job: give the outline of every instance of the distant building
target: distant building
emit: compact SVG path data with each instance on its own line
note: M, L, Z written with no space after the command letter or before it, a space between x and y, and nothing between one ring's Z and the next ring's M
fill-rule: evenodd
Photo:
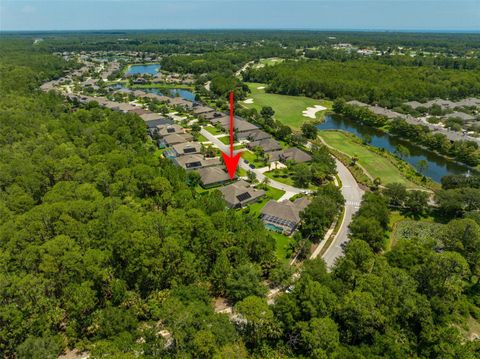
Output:
M261 218L267 228L287 235L291 235L301 221L300 214L310 203L309 199L305 197L301 197L293 202L286 200L279 202L272 200L267 203L261 212Z
M475 117L469 114L462 112L455 112L445 115L446 118L458 118L465 122L467 122L475 120Z

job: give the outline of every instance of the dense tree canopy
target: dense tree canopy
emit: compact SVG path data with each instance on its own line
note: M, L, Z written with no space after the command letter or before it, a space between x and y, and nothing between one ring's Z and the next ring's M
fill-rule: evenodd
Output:
M398 105L403 101L414 100L420 101L432 98L461 98L480 95L480 76L478 71L441 69L430 67L393 66L379 63L375 61L361 59L353 61L343 62L327 60L293 61L287 61L281 64L248 71L245 75L245 79L249 81L268 83L267 91L291 95L304 95L316 98L326 97L332 99L343 97L349 99L355 99L369 103L378 103L389 106Z
M479 341L466 340L466 321L479 320L480 230L480 193L475 179L447 178L435 199L444 221L437 233L420 238L401 239L385 254L385 240L390 220L388 205L417 207L424 197L406 193L405 188L393 184L383 193L366 193L351 226L351 240L330 272L321 258L304 262L300 273L292 277L292 270L274 257L274 241L258 218L244 211L227 210L218 191L199 193L193 189L198 179L159 157L146 135L145 125L138 116L105 110L94 103L79 107L52 93L40 93L37 85L73 66L41 50L32 48L21 40L4 47L0 53L0 337L0 356L8 358L56 358L66 348L88 349L92 358L279 358L407 358L474 358L480 355ZM335 163L324 147L312 148L311 178L320 188L302 215L301 234L318 242L344 203L339 189L322 182L335 174ZM274 122L268 108L258 120L293 143L292 134ZM214 297L225 297L234 310L232 317L214 312ZM128 42L127 46L174 48L184 46L169 37L161 44ZM278 292L273 304L265 298L270 283L289 289ZM296 34L304 46L314 42L309 35ZM72 48L60 40L52 40L46 45ZM445 38L438 38L433 46L443 46Z

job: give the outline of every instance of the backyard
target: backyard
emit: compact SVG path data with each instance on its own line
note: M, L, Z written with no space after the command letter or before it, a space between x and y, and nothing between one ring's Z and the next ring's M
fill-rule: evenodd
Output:
M268 106L272 107L275 112L274 118L295 129L300 129L301 126L305 121L312 120L301 113L309 108L318 105L331 109L332 103L331 101L321 100L317 100L303 96L292 96L266 93L264 87L267 85L259 83L247 83L252 93L248 97L251 101L243 101L242 105L248 108L254 108L260 111L262 107ZM315 114L316 119L321 119L326 111L320 111Z
M290 246L293 241L293 239L280 233L272 232L271 231L271 235L275 240L275 252L278 259L287 263L288 263L289 259L291 255Z

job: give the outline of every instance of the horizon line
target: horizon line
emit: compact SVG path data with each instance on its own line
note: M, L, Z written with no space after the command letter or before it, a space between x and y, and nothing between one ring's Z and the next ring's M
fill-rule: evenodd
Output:
M255 28L250 28L142 28L123 28L101 29L53 29L31 30L18 30L0 29L0 33L24 33L71 32L100 32L123 31L129 32L138 31L289 31L324 32L371 32L375 33L386 32L390 32L423 33L438 33L447 34L449 33L480 34L480 29L417 29L413 28L409 29L383 29L353 28L350 29L346 28Z

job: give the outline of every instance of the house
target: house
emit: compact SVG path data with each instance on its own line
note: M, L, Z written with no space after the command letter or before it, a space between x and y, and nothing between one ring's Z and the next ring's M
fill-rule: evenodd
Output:
M205 106L194 106L193 109L193 114L198 115L196 116L202 115L213 112L215 112L216 111L212 108Z
M172 146L181 143L189 142L193 140L193 136L189 134L183 133L179 133L181 134L173 134L165 136L157 141L159 148L171 147Z
M159 102L164 103L168 102L170 99L169 97L153 93L143 93L145 94L140 97L147 98L153 100L155 100Z
M202 187L207 188L217 186L230 181L230 178L227 172L223 168L218 166L208 167L198 169L197 171L200 175Z
M218 116L211 119L210 122L214 125L220 125L221 127L228 126L229 126L230 121L230 117L226 115L225 115L218 117ZM237 118L234 118L234 122L235 120Z
M291 235L301 221L300 213L310 204L310 200L305 197L301 197L292 202L290 200L286 200L279 202L272 200L267 203L261 212L261 218L267 228L287 235Z
M143 108L136 108L130 111L130 112L138 114L139 116L147 114L151 114L151 112L150 111Z
M163 125L170 125L174 122L173 121L167 118L158 118L160 119L150 120L146 120L145 122L148 128L153 128L157 130L158 132L158 128L156 127Z
M416 109L420 107L425 107L425 105L417 101L408 101L410 102L406 102L405 105L406 105L412 108L412 109Z
M176 157L174 160L177 165L187 170L203 168L215 166L219 166L221 163L219 158L206 158L202 155L196 154L189 154L182 156Z
M169 125L161 125L157 126L159 136L162 137L174 134L180 134L185 132L183 128L180 126L176 124L171 124Z
M234 121L234 127L235 133L238 139L246 138L246 134L250 131L259 129L258 128L258 127L244 120L235 118ZM223 130L229 131L230 127L230 120L229 118L227 123L223 122L219 125L225 129Z
M312 157L307 153L295 147L291 147L293 148L289 148L279 151L271 152L269 155L269 159L272 161L279 161L286 164L289 160L295 163L302 163L307 162L312 160Z
M441 107L443 110L448 109L452 109L456 107L456 105L454 102L447 100L440 99L437 99L429 101L423 105L428 108L432 107L433 105L437 105Z
M201 114L199 117L211 122L211 120L215 118L222 117L222 113L221 113L214 111L213 112L209 112Z
M171 106L178 106L182 107L186 109L190 109L193 107L193 103L179 97L174 97L176 98L169 98L169 100L168 101Z
M457 102L456 101L456 106L459 107L476 107L480 106L480 99L474 98L469 98L461 100Z
M467 122L475 120L475 116L462 112L455 112L448 114L444 117L451 118L458 118L465 122Z
M282 149L280 143L272 138L268 138L263 140L257 141L253 141L247 144L247 149L248 147L251 151L252 150L257 146L262 148L265 153L269 152L278 151Z
M150 121L162 120L163 118L163 116L156 113L153 113L149 111L148 112L141 114L140 115L140 116L145 122ZM167 125L162 125L165 126Z
M179 143L172 146L173 151L175 156L180 156L190 154L200 154L201 150L201 144L197 142L185 142L183 143Z
M245 138L250 141L258 141L270 138L272 137L271 135L264 131L259 129L257 129L245 133Z
M267 193L263 190L256 189L252 187L251 188L249 183L243 180L242 180L223 187L219 189L227 203L228 207L233 208L240 208L248 204L256 201L263 197Z

